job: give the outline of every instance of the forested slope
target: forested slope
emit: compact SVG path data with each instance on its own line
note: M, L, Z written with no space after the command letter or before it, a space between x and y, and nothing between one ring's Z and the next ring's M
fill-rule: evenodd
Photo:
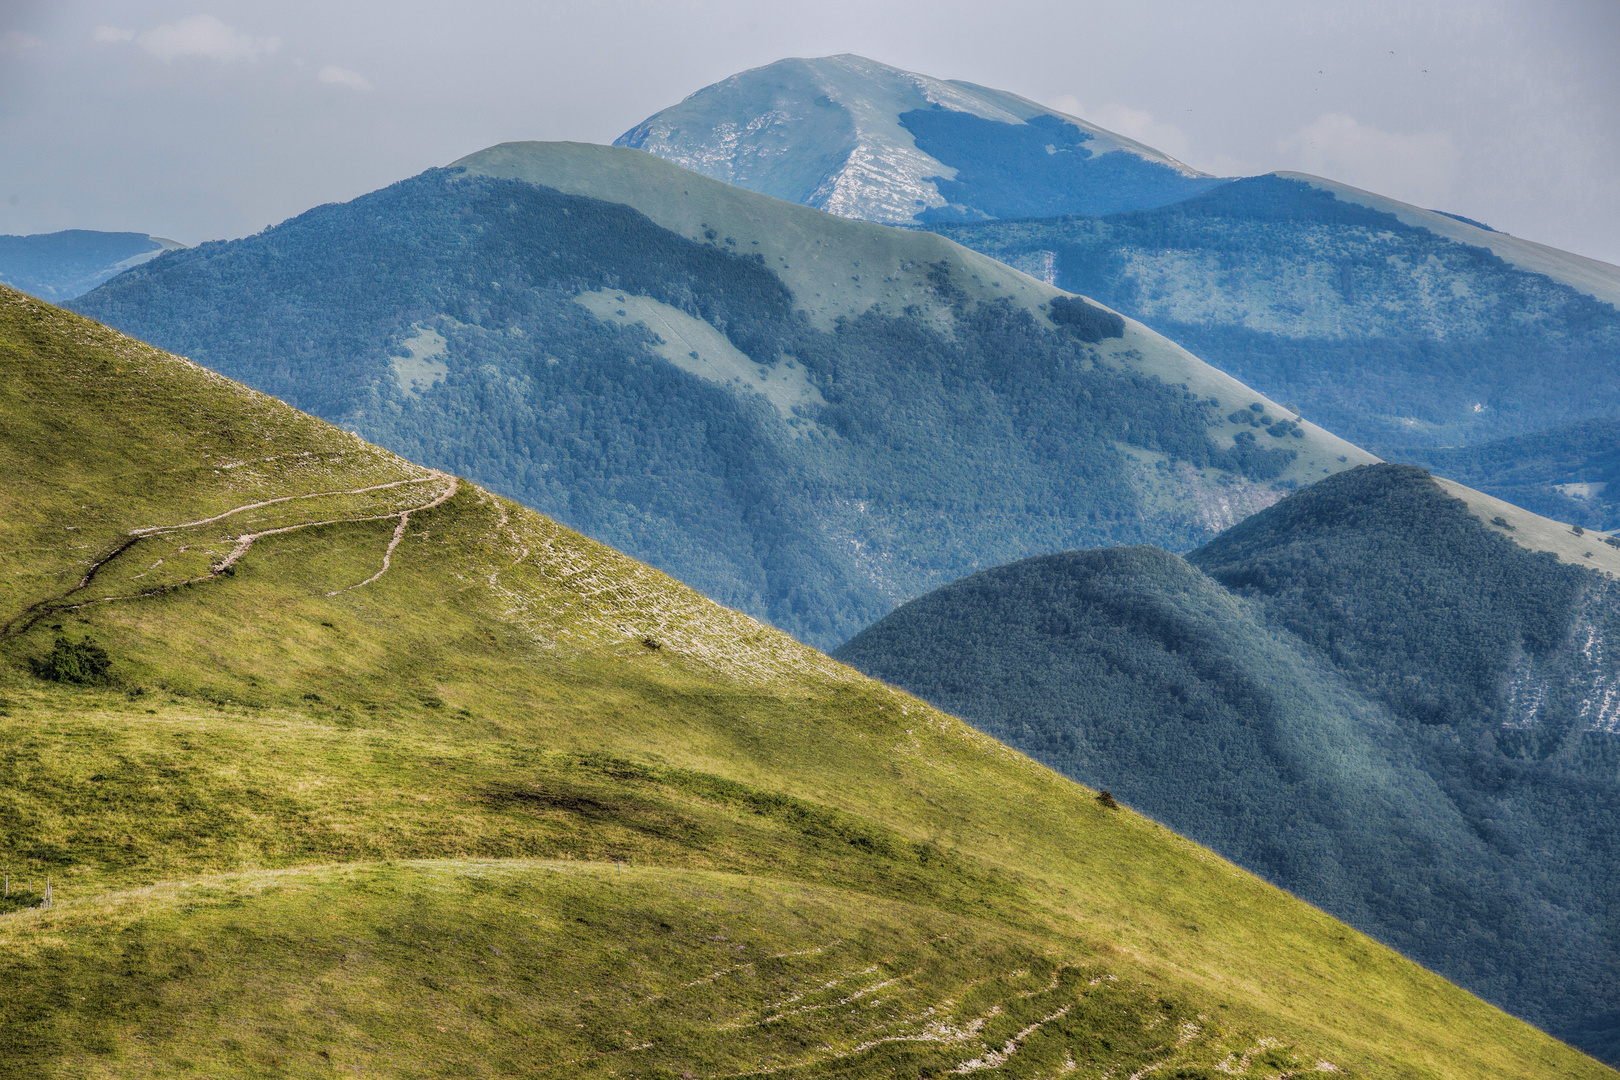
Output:
M1493 234L1454 222L1456 237L1423 225L1448 219L1305 177L1270 175L1239 180L1170 206L1116 215L935 226L943 234L1061 286L1087 294L1171 337L1213 364L1364 446L1445 446L1488 441L1620 412L1620 391L1606 374L1620 358L1620 269L1544 249L1547 257L1504 259L1484 246ZM1566 273L1563 263L1590 263L1592 274Z
M1417 468L1378 465L1335 475L1238 525L1184 559L1146 548L1064 553L986 571L911 602L843 646L836 656L952 711L1075 778L1100 786L1511 1010L1599 1055L1615 1058L1620 1024L1610 1006L1620 980L1620 953L1609 901L1620 884L1617 665L1609 644L1620 630L1620 589L1609 575L1516 544L1518 529L1483 521Z

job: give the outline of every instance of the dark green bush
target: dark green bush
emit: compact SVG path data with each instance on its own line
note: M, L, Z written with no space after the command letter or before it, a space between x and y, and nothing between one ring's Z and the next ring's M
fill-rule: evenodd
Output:
M88 638L75 642L60 633L55 639L52 650L46 657L33 661L34 672L40 677L53 682L83 685L95 685L107 683L110 674L111 662L107 652Z

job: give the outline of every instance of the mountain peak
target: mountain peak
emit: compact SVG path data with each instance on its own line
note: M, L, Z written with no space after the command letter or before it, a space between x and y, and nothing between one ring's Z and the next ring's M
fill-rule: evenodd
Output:
M715 179L845 216L895 224L937 220L968 220L1141 209L1176 201L1220 182L1152 148L1008 92L906 71L855 54L789 59L733 75L652 116L614 142L644 150Z

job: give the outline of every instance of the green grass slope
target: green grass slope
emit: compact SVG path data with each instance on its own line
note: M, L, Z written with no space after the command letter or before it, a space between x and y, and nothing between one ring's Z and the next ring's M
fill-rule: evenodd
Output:
M412 459L469 477L659 567L713 597L821 646L836 645L905 599L976 568L1040 552L1130 541L1187 549L1293 488L1372 457L1305 422L1150 331L932 234L854 221L725 185L638 150L569 143L503 144L341 205L322 206L254 237L165 256L76 302L77 309L355 431Z
M1254 516L1183 559L1148 547L1065 553L985 571L909 603L836 651L837 658L926 698L1080 781L1100 786L1514 1012L1611 1061L1620 1056L1620 1024L1611 1005L1620 982L1620 946L1609 911L1617 867L1613 839L1620 822L1615 662L1608 647L1620 627L1613 546L1406 467L1382 465L1340 473Z
M0 586L0 855L10 875L0 933L0 1074L20 1076L579 1076L1157 1075L1612 1076L1606 1069L1145 818L1116 808L927 705L857 674L629 559L465 482L419 468L225 379L61 311L0 292L0 457L7 479Z

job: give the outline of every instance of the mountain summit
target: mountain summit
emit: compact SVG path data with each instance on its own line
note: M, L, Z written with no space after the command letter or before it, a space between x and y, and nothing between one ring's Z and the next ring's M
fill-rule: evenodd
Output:
M616 140L616 145L638 148L724 182L845 216L892 224L1118 212L1161 206L1222 183L1149 147L1013 94L958 81L944 81L847 54L813 59L790 58L729 77L652 116Z

